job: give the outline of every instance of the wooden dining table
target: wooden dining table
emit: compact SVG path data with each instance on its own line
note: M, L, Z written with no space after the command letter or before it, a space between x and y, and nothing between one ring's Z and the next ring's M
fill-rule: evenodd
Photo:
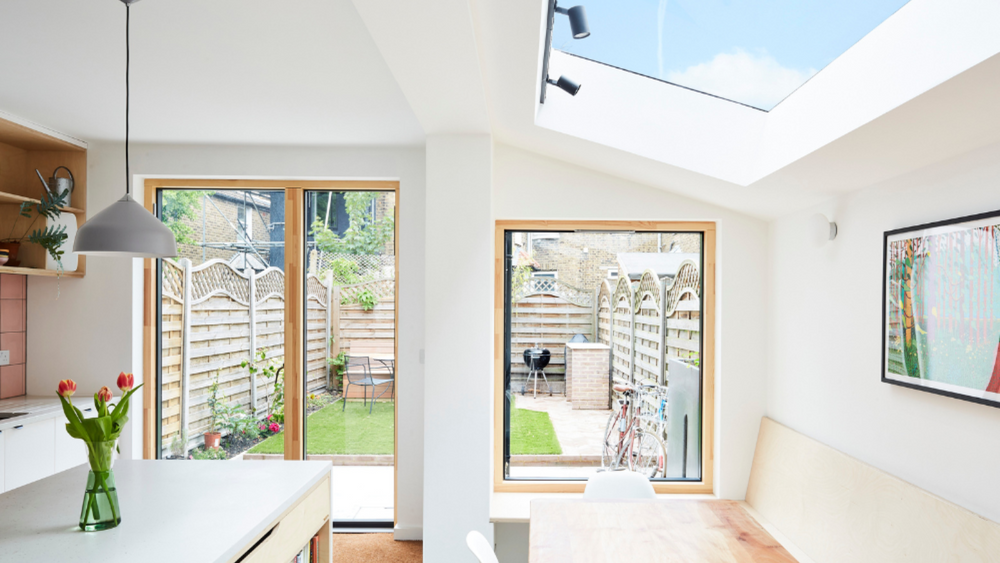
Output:
M582 500L537 499L531 502L530 515L529 563L577 563L629 561L644 561L670 563L795 563L796 559L773 537L736 501L723 500Z

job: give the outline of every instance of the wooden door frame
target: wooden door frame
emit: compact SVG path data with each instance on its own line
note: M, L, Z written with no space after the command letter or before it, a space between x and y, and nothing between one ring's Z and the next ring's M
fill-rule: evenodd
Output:
M145 178L144 183L144 206L154 215L157 190L163 188L225 190L280 190L285 192L285 357L291 352L293 365L285 369L285 388L286 416L284 454L286 460L298 460L304 457L304 378L305 358L304 335L305 305L303 291L307 265L305 256L304 191L390 191L394 193L395 294L394 307L394 352L396 359L396 375L398 379L399 293L399 180L286 180ZM143 459L157 459L156 417L159 388L159 375L156 369L156 267L154 259L144 259L143 300L143 372L145 384L143 388ZM396 502L398 498L398 393L394 393L394 526L396 522ZM294 413L289 424L288 412Z
M494 447L493 492L558 493L582 493L587 482L582 480L536 480L506 480L503 472L504 400L504 363L505 311L504 286L505 282L504 261L505 231L576 231L694 232L703 234L703 243L702 352L703 386L702 409L702 481L653 482L653 487L657 494L709 494L714 492L715 362L716 268L716 222L666 221L541 220L495 220L494 323L494 429L492 437Z

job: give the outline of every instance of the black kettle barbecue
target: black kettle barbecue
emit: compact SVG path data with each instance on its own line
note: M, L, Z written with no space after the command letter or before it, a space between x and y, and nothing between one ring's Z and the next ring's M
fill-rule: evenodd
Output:
M533 382L533 397L537 397L537 383L538 375L541 375L549 395L553 395L543 369L548 365L552 355L548 349L540 349L536 343L535 347L526 349L523 354L524 362L529 370L528 378L525 384L522 388L522 397L526 392L527 384Z

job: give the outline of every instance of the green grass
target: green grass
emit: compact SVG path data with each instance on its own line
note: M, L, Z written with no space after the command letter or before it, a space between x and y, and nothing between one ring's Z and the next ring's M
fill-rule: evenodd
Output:
M510 454L515 455L557 455L563 453L555 432L548 413L517 408L512 405L510 427Z
M307 420L306 429L307 454L378 455L393 455L394 421L393 402L380 401L374 405L373 413L369 416L368 407L359 402L347 402L346 412L342 412L342 402L334 403L310 415ZM280 454L284 452L283 431L249 449L249 453Z

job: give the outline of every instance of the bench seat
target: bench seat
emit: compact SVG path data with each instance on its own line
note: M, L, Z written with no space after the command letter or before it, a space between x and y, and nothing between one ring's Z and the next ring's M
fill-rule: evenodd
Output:
M762 420L746 497L746 503L815 563L883 563L1000 562L1000 525L794 431L766 417Z

